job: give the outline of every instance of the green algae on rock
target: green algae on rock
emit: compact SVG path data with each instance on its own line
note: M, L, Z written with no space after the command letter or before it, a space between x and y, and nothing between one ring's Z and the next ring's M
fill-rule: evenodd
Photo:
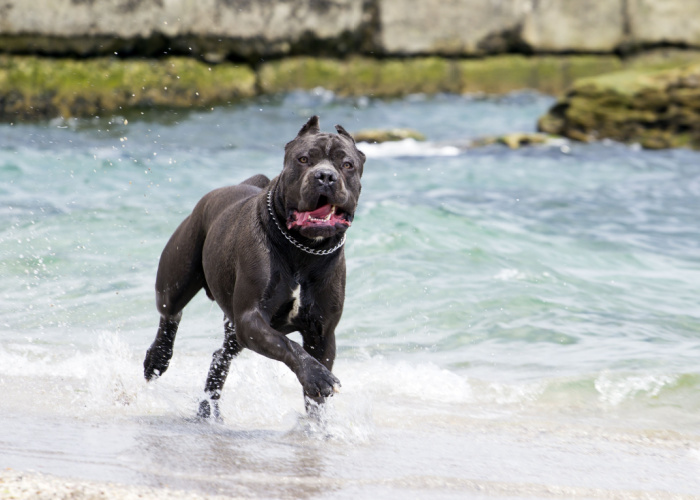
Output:
M672 69L654 70L629 70L580 80L538 121L538 129L544 132L562 135L579 141L588 141L606 138L629 143L638 142L645 148L656 149L687 146L700 149L700 64L695 63Z
M261 91L266 94L286 92L294 90L309 90L319 86L343 96L371 95L377 97L398 97L413 93L459 92L460 86L455 63L448 59L433 57L400 60L396 59L380 60L361 57L353 57L345 60L307 57L304 56L284 59L263 64L259 70L259 80Z
M0 121L94 116L104 112L149 107L197 107L229 102L262 94L270 94L321 87L343 96L403 97L410 94L463 93L499 94L527 88L553 94L562 92L578 78L619 70L623 63L615 56L536 56L508 55L477 59L453 59L437 57L425 57L398 59L380 59L356 56L345 59L295 57L261 63L256 69L228 62L212 65L187 57L172 57L161 59L122 59L105 57L89 59L55 59L32 56L0 55Z
M0 56L0 120L7 121L61 117L85 117L122 109L159 106L178 107L195 107L255 96L255 74L249 67L226 64L211 66L193 59L176 57L156 60L124 60L113 58L103 58L79 60L42 58L33 56Z
M326 58L296 57L265 63L259 69L260 90L264 93L274 93L322 87L343 96L371 95L377 97L399 97L414 93L479 93L496 94L525 89L531 89L549 93L562 92L578 78L618 70L623 66L616 56L555 56L529 57L518 55L508 55L477 59L460 60L436 57L427 57L400 59L376 59L361 57L354 57L343 60Z
M622 62L616 56L546 56L528 57L520 55L507 55L478 59L468 59L458 62L458 70L460 77L460 92L465 93L482 92L492 94L497 94L526 89L530 89L550 94L556 94L564 91L578 78L598 75L622 69Z

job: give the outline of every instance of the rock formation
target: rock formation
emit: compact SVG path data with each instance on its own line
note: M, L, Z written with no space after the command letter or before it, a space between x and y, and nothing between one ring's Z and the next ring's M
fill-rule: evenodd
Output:
M654 46L700 47L700 2L693 0L447 0L438 2L430 0L50 0L0 0L0 52L75 55L191 55L213 61L230 58L252 62L264 58L295 54L322 55L370 54L390 56L445 55L454 56L476 56L499 53L605 53L622 52Z
M629 70L580 80L539 120L538 127L541 131L565 136L576 140L587 141L608 138L628 143L637 142L646 148L654 149L685 146L700 148L700 64L692 64L684 67L664 70L649 71Z

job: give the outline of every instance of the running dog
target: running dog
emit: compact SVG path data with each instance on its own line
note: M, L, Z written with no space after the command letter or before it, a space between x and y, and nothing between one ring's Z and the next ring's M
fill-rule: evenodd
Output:
M321 133L317 116L313 116L286 146L283 171L272 180L261 174L250 178L240 184L215 190L205 195L175 231L162 252L156 279L156 304L161 317L157 334L144 359L144 377L149 381L162 375L167 370L183 308L203 288L210 299L216 301L225 314L225 336L222 349L215 351L205 384L206 398L200 403L198 415L205 418L218 414L218 403L232 360L244 347L287 365L300 381L308 410L312 401L319 404L339 389L340 382L331 372L336 353L335 330L343 311L346 277L344 246L347 229L351 226L359 199L365 155L357 149L353 138L342 126L336 125L337 134ZM285 336L295 330L301 333L303 347Z

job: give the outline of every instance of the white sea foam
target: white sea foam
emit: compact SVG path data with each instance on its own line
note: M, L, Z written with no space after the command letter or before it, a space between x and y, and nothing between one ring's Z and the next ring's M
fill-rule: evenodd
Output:
M430 142L417 141L411 138L407 138L400 141L391 141L374 144L363 142L358 144L358 148L370 158L405 157L439 157L443 156L447 157L456 156L462 152L458 147L450 145L440 145Z
M495 276L494 274L494 279L505 281L518 280L525 279L526 275L522 272L517 269L501 269Z
M601 372L595 379L585 378L577 382L554 378L525 382L470 379L464 375L429 362L418 362L375 355L338 360L334 371L342 383L341 391L324 410L324 436L343 441L361 442L370 438L376 426L394 425L399 415L406 421L440 414L448 407L460 414L487 415L495 411L519 412L523 410L565 412L582 404L605 411L614 409L629 401L644 402L659 396L662 390L678 382L678 375ZM78 350L67 351L34 344L0 346L0 385L5 395L6 407L24 411L63 415L79 413L96 417L170 416L190 419L196 411L211 358L209 352L189 352L177 349L168 371L156 381L147 384L142 375L143 353L129 345L120 334L106 331L98 335L93 349L86 352ZM292 372L284 365L245 350L233 363L220 404L226 422L245 428L309 431L312 427L299 421L305 414L300 385ZM571 389L593 383L594 392Z
M661 390L665 387L676 382L677 376L662 375L658 374L638 375L614 374L608 371L605 371L596 378L594 385L599 394L599 399L604 405L617 406L625 401L641 395L649 398L658 396Z
M338 377L348 382L343 382L343 388L354 392L370 394L381 397L396 396L420 400L446 403L471 401L473 397L470 385L465 378L429 363L411 364L405 361L397 361L391 362L379 356L362 361L351 361L339 364L337 369Z
M423 488L435 481L441 483L463 477L520 482L537 473L537 484L576 476L578 467L605 478L597 455L580 464L588 449L601 447L608 456L637 459L620 473L661 466L654 447L677 446L650 440L636 433L610 437L599 430L557 425L557 414L548 415L539 401L543 392L556 386L556 379L527 382L500 382L472 379L433 363L366 355L339 359L334 371L343 384L340 394L330 399L317 418L306 417L298 381L285 366L246 350L235 359L220 404L223 423L196 425L194 418L211 354L177 349L169 369L160 379L147 384L142 377L142 353L129 344L120 333L105 331L97 335L93 349L61 357L33 344L33 349L0 348L0 389L16 414L31 416L27 424L4 422L17 426L28 425L40 435L31 444L37 450L60 448L68 462L74 458L104 475L112 474L112 462L121 467L126 459L132 468L171 482L187 480L196 485L219 481L240 489L241 494L261 482L284 490L287 479L298 486L308 470L329 472L338 463L345 471L333 485L352 488L358 478L372 478L385 484L396 468L400 478L417 477L411 488ZM656 395L672 377L621 376L605 372L594 380L604 408L640 394ZM669 470L698 463L698 452L690 451L669 465ZM558 409L575 410L575 402L567 400L570 388L556 394ZM11 451L14 463L25 460L14 443L22 443L22 437L15 438L3 449ZM62 439L59 444L44 430L44 418L60 429ZM501 463L514 459L516 477L501 472ZM563 463L542 470L535 465L554 456ZM650 448L647 462L634 457ZM464 449L470 449L470 460L464 460ZM49 463L47 471L62 470ZM97 442L89 439L100 433ZM308 486L318 485L316 478Z

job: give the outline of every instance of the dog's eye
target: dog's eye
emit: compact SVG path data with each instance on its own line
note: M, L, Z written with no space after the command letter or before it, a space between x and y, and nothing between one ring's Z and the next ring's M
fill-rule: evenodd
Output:
M306 156L302 156L298 158L298 160L299 162L304 164L308 163L308 157Z
M346 169L351 169L353 168L353 164L350 162L344 162L342 165L343 168Z

